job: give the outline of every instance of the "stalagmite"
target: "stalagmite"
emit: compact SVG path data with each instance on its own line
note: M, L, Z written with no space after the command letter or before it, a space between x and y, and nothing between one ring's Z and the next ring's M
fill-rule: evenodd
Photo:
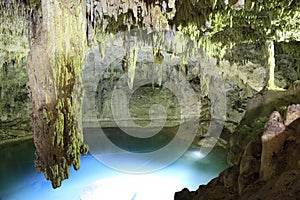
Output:
M68 178L70 171L69 167L72 166L77 170L80 166L80 155L87 152L87 147L83 144L82 125L82 89L82 67L85 54L86 42L85 1L75 0L42 0L42 6L43 18L41 31L35 40L29 55L27 70L29 79L28 83L28 87L33 104L33 111L31 115L31 119L34 135L34 141L36 148L36 157L35 164L38 172L43 172L46 178L52 181L53 188L57 188L61 185L61 181Z
M299 138L300 132L300 123L295 122L300 120L300 104L294 104L289 106L288 105L286 117L285 124L287 128L286 134L287 136L287 140L296 140L296 138Z
M274 160L283 149L284 144L286 140L295 140L298 136L300 132L299 130L300 126L299 127L300 111L300 104L295 105L290 105L287 109L286 119L284 122L279 112L275 111L272 114L269 120L266 125L266 130L262 137L262 144L261 163L260 174L261 180L269 180L276 173L276 169L274 167Z
M285 121L285 125L288 126L293 122L298 119L300 118L300 104L292 104L294 105L290 105L287 110L286 120Z
M277 155L283 148L284 143L286 138L285 131L285 126L282 118L279 112L275 111L274 111L270 117L270 118L266 125L266 131L263 133L262 138L262 146L261 161L260 176L262 180L268 180L271 178L275 171L272 162L273 157Z

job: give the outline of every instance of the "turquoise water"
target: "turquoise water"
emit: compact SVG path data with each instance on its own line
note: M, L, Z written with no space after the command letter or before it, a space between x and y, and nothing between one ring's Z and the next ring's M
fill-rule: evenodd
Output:
M104 165L89 154L81 157L81 167L79 171L75 171L71 168L71 177L67 180L63 181L62 186L56 189L52 189L51 183L44 178L43 174L37 174L34 167L34 145L32 139L14 144L6 145L0 147L0 156L1 160L0 167L0 200L62 200L90 199L113 200L148 200L146 199L166 200L173 199L174 193L186 187L192 190L196 190L200 184L205 184L218 175L221 171L227 167L226 160L226 152L219 148L215 148L204 159L199 159L198 150L197 146L191 146L189 150L175 162L167 167L152 173L137 175L123 173L112 169Z

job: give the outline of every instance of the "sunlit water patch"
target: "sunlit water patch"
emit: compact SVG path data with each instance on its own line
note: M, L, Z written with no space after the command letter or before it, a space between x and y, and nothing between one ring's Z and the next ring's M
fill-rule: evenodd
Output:
M62 186L56 189L52 189L51 183L44 178L43 174L37 174L34 167L34 147L32 139L15 144L1 146L0 153L1 162L0 165L0 200L36 200L71 200L75 199L90 200L96 199L107 200L146 200L150 199L165 200L170 200L174 198L174 193L186 187L192 190L196 190L200 184L205 184L218 175L221 171L227 167L226 160L226 152L221 149L216 148L203 159L199 159L201 156L198 148L193 146L179 159L175 162L167 167L152 173L136 175L123 173L112 169L104 165L89 154L81 157L81 167L79 171L71 170L71 174L68 180L63 181Z

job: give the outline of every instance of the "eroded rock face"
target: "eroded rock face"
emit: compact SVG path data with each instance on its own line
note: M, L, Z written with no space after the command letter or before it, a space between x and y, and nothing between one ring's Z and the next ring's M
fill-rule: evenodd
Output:
M299 188L300 184L300 166L299 162L300 152L300 136L299 132L300 118L299 112L300 108L299 104L292 105L287 108L286 120L283 122L281 115L276 111L270 116L269 120L266 124L266 129L262 136L259 134L245 147L239 163L227 169L223 172L206 186L200 186L196 192L189 193L185 190L175 195L175 198L183 195L190 198L178 198L179 199L221 199L254 199L298 199L300 190ZM288 139L288 135L294 135Z

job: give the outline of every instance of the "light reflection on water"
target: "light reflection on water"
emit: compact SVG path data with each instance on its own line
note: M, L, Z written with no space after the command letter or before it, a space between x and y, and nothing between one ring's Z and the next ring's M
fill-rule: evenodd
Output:
M151 199L166 200L173 199L174 193L186 187L192 190L196 190L200 184L205 184L218 175L218 173L227 167L226 160L226 155L223 150L216 148L207 156L203 159L199 160L199 151L194 145L179 159L174 163L163 169L149 174L135 175L118 172L105 166L90 155L82 156L81 161L81 169L78 171L71 169L71 174L68 180L63 181L62 186L56 189L52 189L51 183L44 178L43 174L36 174L33 162L34 156L34 148L32 140L28 140L19 143L5 146L0 148L0 200L51 200L55 199L60 200L82 199L121 200L144 200Z

